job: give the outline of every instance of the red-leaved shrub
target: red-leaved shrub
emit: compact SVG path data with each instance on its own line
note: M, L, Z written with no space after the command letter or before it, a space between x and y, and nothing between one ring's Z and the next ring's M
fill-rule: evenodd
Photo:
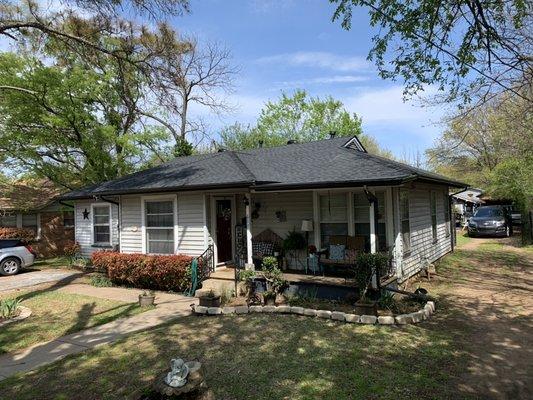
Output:
M7 227L0 227L0 239L19 239L26 243L30 243L35 239L36 235L34 231L30 229L21 228Z
M164 255L158 256L152 255L128 254L106 251L99 251L92 254L92 263L96 270L107 273L108 277L116 284L123 284L145 289L149 289L182 292L190 287L191 279L190 268L192 257L184 255Z

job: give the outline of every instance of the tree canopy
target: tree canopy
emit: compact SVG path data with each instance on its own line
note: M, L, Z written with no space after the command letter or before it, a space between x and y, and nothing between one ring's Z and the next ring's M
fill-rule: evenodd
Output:
M422 91L430 85L435 85L446 93L443 102L457 101L461 104L473 103L478 104L489 100L498 93L511 93L532 104L532 93L521 88L531 87L533 75L533 2L520 0L502 1L468 0L451 1L443 0L329 0L337 5L333 20L340 20L344 29L351 29L353 8L364 7L369 13L371 26L378 28L368 57L374 61L382 77L388 79L402 78L405 82L407 95Z
M271 147L286 144L288 140L295 140L301 142L320 140L329 137L329 133L334 133L338 136L344 136L348 137L357 135L369 152L392 158L392 152L380 148L376 140L368 136L362 134L361 118L345 109L342 102L329 96L323 98L310 96L306 91L299 89L290 94L284 93L275 101L268 101L262 109L255 125L245 125L238 123L225 127L220 134L222 147L235 150L257 148L261 142L263 147Z
M526 101L520 98L503 98L499 97L466 115L452 119L446 130L433 148L427 151L429 163L438 171L486 190L490 194L499 198L510 199L525 209L533 207L533 136L533 116L530 112Z

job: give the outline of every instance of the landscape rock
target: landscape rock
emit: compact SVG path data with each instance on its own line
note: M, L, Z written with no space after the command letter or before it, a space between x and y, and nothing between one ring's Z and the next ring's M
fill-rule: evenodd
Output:
M362 315L359 322L363 324L375 324L377 320L377 317L368 315Z
M291 307L287 305L283 305L276 307L276 312L281 313L290 313L291 311Z
M379 316L378 319L378 323L384 325L394 325L395 323L395 318L392 316Z
M303 312L305 316L313 316L313 317L317 315L317 310L313 309L311 309L306 308Z
M346 314L342 312L334 311L332 312L331 313L331 319L334 320L339 321L343 321L344 323L346 316Z
M400 325L404 325L413 323L414 321L411 315L409 314L402 314L396 316L395 319L396 324Z
M413 313L407 314L412 320L413 323L418 323L422 321L423 321L423 313L422 315L418 312Z
M222 314L231 314L235 313L235 307L222 307Z
M240 306L238 306L234 307L236 315L237 314L246 314L250 311L249 310L248 306L244 305Z
M272 313L276 312L276 307L271 305L267 305L262 307L264 313Z
M206 314L208 309L207 307L203 306L195 305L194 310L195 313L198 314Z
M332 312L328 310L317 310L316 312L316 316L320 318L329 319L331 318Z
M358 323L360 320L360 315L354 314L345 314L345 321L351 323Z
M432 301L428 301L426 304L430 306L431 306L432 310L432 312L435 312L436 311L436 307L434 302Z
M291 313L294 314L300 315L304 315L304 308L302 307L293 306L292 308L291 306Z
M249 312L252 313L262 313L263 311L263 307L260 305L251 305L253 306L249 306Z
M209 307L208 310L208 314L213 315L218 315L222 314L222 309L219 307Z

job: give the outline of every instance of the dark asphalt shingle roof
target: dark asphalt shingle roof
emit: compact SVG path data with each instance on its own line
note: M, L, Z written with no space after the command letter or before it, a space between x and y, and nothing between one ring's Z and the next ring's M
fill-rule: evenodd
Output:
M353 186L402 183L407 180L418 179L433 181L459 187L468 186L464 183L451 180L446 177L344 146L350 138L341 137L306 143L288 145L277 147L238 151L228 151L177 158L167 163L117 179L69 193L64 197L69 199L125 193L137 193L176 190L186 190L223 187L248 187L253 185L256 190L278 188Z

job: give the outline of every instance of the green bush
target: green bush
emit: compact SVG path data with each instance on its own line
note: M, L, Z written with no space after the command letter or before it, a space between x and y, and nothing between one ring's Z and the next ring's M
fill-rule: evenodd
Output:
M17 314L17 310L21 301L18 299L3 299L1 300L0 301L0 318L5 319L9 319L15 317Z
M112 287L113 285L112 281L111 281L107 276L103 275L98 274L100 275L95 275L91 276L91 280L90 284L93 286L98 287Z
M356 266L354 269L355 280L361 299L364 299L367 288L371 281L372 276L375 271L378 275L378 279L388 267L389 261L389 255L385 253L362 253L362 252L357 255L356 262Z

